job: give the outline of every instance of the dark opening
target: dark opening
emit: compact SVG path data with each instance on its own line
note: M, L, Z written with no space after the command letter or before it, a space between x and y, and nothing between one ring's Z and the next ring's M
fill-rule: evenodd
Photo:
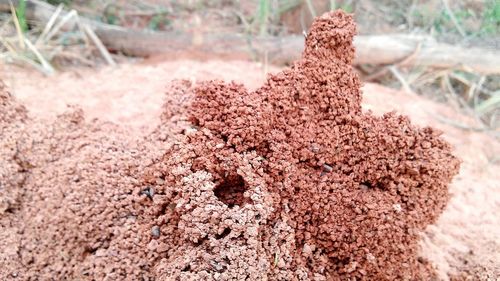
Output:
M361 188L365 190L378 189L386 190L386 188L388 180L384 178L373 181L369 181L369 180L361 182L359 186Z
M90 255L94 255L98 249L98 247L93 247L89 245L86 245L84 248L82 255L83 255L83 258L85 258Z
M366 182L362 182L360 185L360 187L365 189L369 189L373 188L373 186L371 182L365 181Z
M205 237L198 239L198 241L193 243L194 246L197 247L198 247L204 244L206 240L207 242L208 238L206 235Z
M231 233L231 229L229 228L225 228L221 234L217 234L216 237L216 239L221 239L225 237Z
M191 118L190 120L193 125L197 127L201 126L200 125L200 122L198 118Z
M335 257L330 259L332 265L334 265L339 270L344 268L349 265L350 261L350 258L348 257Z
M233 208L235 205L242 206L246 203L250 203L248 199L244 197L244 193L247 189L246 185L242 177L238 175L230 175L222 180L222 182L214 189L214 193L216 197L230 208Z

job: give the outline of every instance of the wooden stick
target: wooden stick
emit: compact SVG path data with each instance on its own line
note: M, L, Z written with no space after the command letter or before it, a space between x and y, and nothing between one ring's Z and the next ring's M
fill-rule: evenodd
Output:
M40 62L41 66L46 70L45 72L49 74L49 75L54 73L55 71L53 67L50 64L43 56L33 44L32 44L25 36L24 41L26 45L35 55Z
M249 49L255 50L260 57L267 52L269 63L274 64L287 64L300 57L304 44L304 39L302 35L291 35L283 37L249 37L244 35L231 33L197 33L200 45L193 45L193 34L176 32L160 32L132 30L87 19L81 18L81 21L91 27L102 42L108 49L122 52L129 55L144 57L162 54L168 54L174 57L180 54L191 52L201 53L212 56L221 56L250 57ZM426 37L420 37L405 35L374 35L372 36L357 36L353 42L357 50L355 64L365 64L409 66L418 65L439 68L454 68L486 74L500 73L500 51L494 49L466 48L439 43ZM56 7L38 0L26 0L27 7L26 14L29 19L47 22L55 11ZM0 11L6 11L10 10L7 0L0 0ZM71 18L63 28L70 29L75 26L75 21ZM62 18L68 12L61 12ZM419 51L413 54L420 44ZM413 59L405 61L409 56Z
M392 65L394 66L390 66L389 69L391 72L401 84L403 90L409 93L413 93L413 91L409 85L406 80L403 76L399 71L396 66Z
M49 32L53 26L57 19L59 15L62 10L64 5L60 3L56 10L51 17L45 27L41 34L35 43L36 46L39 46L45 39L45 37Z
M90 38L94 43L101 54L108 64L112 66L116 66L116 64L110 54L101 41L91 28L87 25L83 23L83 28L85 32Z

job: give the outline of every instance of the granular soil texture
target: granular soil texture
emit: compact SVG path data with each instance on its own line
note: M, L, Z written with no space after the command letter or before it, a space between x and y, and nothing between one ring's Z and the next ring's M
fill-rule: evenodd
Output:
M448 201L448 184L458 171L459 161L452 155L450 147L433 128L417 128L405 117L390 113L379 117L361 112L360 81L351 66L354 54L352 44L355 28L351 17L338 11L326 14L315 21L308 35L303 57L290 68L269 77L263 86L252 92L237 84L214 81L197 84L179 80L168 92L160 125L148 136L135 136L115 125L94 120L87 123L81 110L71 110L52 123L30 119L25 108L14 100L3 86L0 92L0 262L0 278L26 280L363 280L428 280L436 277L428 262L417 255L418 234L428 225L435 221Z

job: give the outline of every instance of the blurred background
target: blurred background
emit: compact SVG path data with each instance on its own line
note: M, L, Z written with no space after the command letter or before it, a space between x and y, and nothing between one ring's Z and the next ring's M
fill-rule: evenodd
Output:
M34 69L47 76L77 68L101 68L105 66L141 61L152 62L181 59L208 60L212 59L253 61L260 64L264 72L268 72L271 66L284 67L300 56L304 37L314 17L336 8L353 14L358 26L356 67L363 80L426 96L434 101L446 103L475 120L474 125L458 123L454 125L475 130L497 130L500 124L500 0L375 0L256 0L248 1L226 0L143 0L139 1L25 0L20 1L0 0L0 59L4 65L13 65Z

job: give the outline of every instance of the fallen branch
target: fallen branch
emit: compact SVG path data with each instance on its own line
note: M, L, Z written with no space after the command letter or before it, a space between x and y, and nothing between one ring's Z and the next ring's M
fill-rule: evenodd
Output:
M244 57L254 56L262 57L266 52L269 63L278 64L289 63L299 57L303 49L304 39L302 35L293 35L282 37L255 37L231 33L195 33L139 31L111 25L79 17L82 22L92 28L101 41L109 50L121 52L129 55L145 57L167 53L174 56L180 53L193 52L214 55ZM500 73L500 52L495 50L476 48L463 48L446 44L438 43L426 37L421 37L405 35L377 35L373 36L357 36L355 40L357 64L365 64L409 66L415 65L442 68L454 68L486 74ZM48 22L56 10L54 6L38 0L26 0L26 15L28 19ZM0 0L0 11L10 11L9 0ZM70 19L63 28L68 29L74 28L76 22ZM61 17L65 16L68 12L61 12ZM405 59L411 56L411 60Z

